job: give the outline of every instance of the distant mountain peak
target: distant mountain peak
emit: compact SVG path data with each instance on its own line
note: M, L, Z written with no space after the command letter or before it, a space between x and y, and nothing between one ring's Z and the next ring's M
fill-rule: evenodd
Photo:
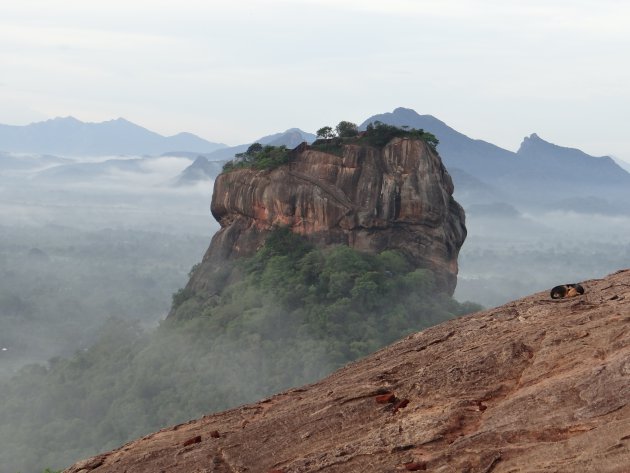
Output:
M422 116L413 109L405 107L398 107L394 109L392 113L395 114L403 114L407 113L408 114L412 114L415 116Z
M434 120L440 123L445 123L442 122L432 115L428 114L420 114L416 111L414 109L402 107L396 107L391 114L391 115L403 118L407 117L411 119L421 118L430 119Z
M290 148L293 148L301 143L305 141L311 143L316 139L316 136L310 133L305 132L298 128L291 128L279 133L262 137L256 141L262 144L275 146L284 145Z
M224 144L210 142L190 133L181 133L173 137L165 137L121 117L103 122L84 122L72 116L58 117L24 126L14 126L0 125L0 146L2 151L36 153L77 156L81 155L150 154L158 155L174 151L185 151L199 153L208 153L224 147Z
M536 133L531 133L529 136L525 136L522 141L518 152L521 153L532 147L549 146L556 146L551 143L543 139Z
M430 129L447 128L455 132L443 122L435 117L427 114L421 115L411 108L398 107L392 111L372 116L363 122L358 128L363 130L370 123L377 121L400 127L405 126L409 126L413 128L422 128L435 133Z
M190 166L183 170L177 178L173 182L173 186L185 186L209 180L213 180L222 172L225 161L209 161L204 155L199 155Z
M543 139L536 133L532 133L531 135L524 137L524 138L516 154L524 155L536 152L553 152L551 151L569 153L586 157L592 158L592 156L588 155L580 150L579 149L560 146Z
M528 142L532 144L545 145L551 146L554 147L570 149L578 149L576 148L567 148L553 143L543 138L538 134L534 132L530 134L530 135L523 138L523 143Z
M546 141L539 137L536 133L532 133L529 137L525 137L517 153L523 163L530 163L527 165L544 167L549 170L553 167L560 171L564 179L574 183L581 182L598 182L608 186L615 184L621 184L626 185L630 183L630 175L611 158L607 156L599 157L590 155L576 148L564 147Z
M136 125L123 117L119 117L110 121L123 124L129 124Z
M34 124L41 123L84 123L72 116L69 115L65 117L56 117L46 120L42 122L37 122Z

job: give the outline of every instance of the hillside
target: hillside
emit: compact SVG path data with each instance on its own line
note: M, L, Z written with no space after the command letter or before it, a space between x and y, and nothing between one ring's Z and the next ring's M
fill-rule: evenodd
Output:
M293 389L255 403L165 429L68 468L65 473L150 472L345 472L427 471L442 472L569 472L624 473L630 463L630 374L630 269L599 279L582 282L587 294L571 299L551 300L547 292L535 294L497 308L449 321L410 336L336 372L316 384Z

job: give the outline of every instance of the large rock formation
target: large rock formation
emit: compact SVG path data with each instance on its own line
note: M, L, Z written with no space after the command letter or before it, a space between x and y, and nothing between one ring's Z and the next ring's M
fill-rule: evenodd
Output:
M587 294L569 299L551 300L545 291L488 311L453 320L415 334L342 369L318 383L282 393L268 399L163 430L70 467L65 473L119 473L126 472L213 473L354 473L409 471L489 473L532 472L628 473L630 462L630 269L602 279L583 282Z
M343 146L343 157L318 151L305 146L296 149L291 163L269 171L237 169L219 176L215 183L211 210L222 228L214 237L201 265L191 279L188 287L196 292L211 291L207 286L210 274L222 260L253 254L264 242L267 234L274 226L287 226L294 232L305 236L317 245L345 244L360 250L378 252L387 249L400 249L417 266L432 269L441 288L452 295L456 284L458 252L466 236L463 209L453 198L453 184L438 155L422 141L397 138L381 149L355 145Z

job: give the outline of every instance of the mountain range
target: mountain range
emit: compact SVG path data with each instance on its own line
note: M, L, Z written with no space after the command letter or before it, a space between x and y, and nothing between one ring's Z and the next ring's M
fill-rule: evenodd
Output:
M468 137L431 115L421 115L411 109L401 107L389 112L371 116L360 125L360 130L376 120L390 125L420 128L432 133L439 139L438 150L455 183L456 196L465 207L507 202L521 208L533 206L588 213L630 213L630 174L609 156L595 157L574 148L559 146L546 141L535 133L525 137L517 152L510 151L485 141ZM100 123L84 123L72 117L54 119L25 126L0 125L0 151L12 153L36 153L66 156L97 156L123 154L140 155L173 155L191 159L191 167L173 180L178 186L214 178L221 171L223 162L246 150L250 143L230 147L220 143L212 143L190 133L182 133L166 138L121 118ZM283 145L292 148L305 141L311 143L317 136L292 127L286 131L262 137L255 141L267 145Z
M364 128L370 123L377 121L392 125L419 128L432 133L439 139L438 151L454 180L457 194L468 204L502 201L508 198L513 201L530 205L545 205L560 199L602 197L610 200L610 205L614 206L616 201L630 192L630 175L609 156L597 157L591 156L577 149L560 146L547 142L534 133L525 138L516 153L481 140L472 139L450 127L431 115L420 115L411 109L397 108L393 112L371 116L359 128Z
M71 117L53 119L24 126L0 125L0 151L10 152L54 154L68 156L84 156L161 154L173 151L187 151L205 153L226 147L224 144L210 142L190 133L181 133L168 137L163 136L121 118L100 123L86 123Z
M187 151L166 152L156 155L137 153L122 159L115 157L85 161L81 159L62 158L52 155L22 154L18 155L0 151L0 175L14 175L16 170L30 172L35 180L62 183L97 181L106 178L110 181L123 173L145 174L151 171L162 158L167 159L178 158L191 164L179 174L164 181L178 187L214 179L222 171L223 165L237 153L244 151L248 148L249 143L237 146L220 148L210 153ZM276 146L283 145L292 148L305 141L312 142L316 136L294 128L289 130L260 138L257 142ZM107 156L112 153L100 153L96 148L91 156Z
M559 210L587 213L613 214L630 212L630 207L627 203L630 196L630 174L608 156L600 157L591 156L577 149L559 146L546 141L534 133L524 139L517 153L507 150L485 141L471 138L455 130L431 115L421 115L408 108L397 108L393 112L375 115L365 120L359 127L364 130L368 124L378 121L391 125L425 129L439 138L438 150L455 183L456 196L466 208L480 204L492 210L496 202L507 202L522 208L533 207L553 207ZM206 178L214 178L221 170L210 161L231 159L235 153L244 151L249 143L235 147L223 148L207 154L182 174L178 180L180 184ZM262 138L257 142L276 145L283 144L291 148L303 141L311 142L317 137L296 129L290 129L285 132ZM505 218L505 212L498 212L498 216Z

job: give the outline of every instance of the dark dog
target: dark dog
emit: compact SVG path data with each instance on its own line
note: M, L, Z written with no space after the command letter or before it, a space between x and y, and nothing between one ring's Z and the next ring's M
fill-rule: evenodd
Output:
M555 287L551 289L550 295L552 299L557 299L573 297L584 294L584 289L581 285L576 283L577 284L568 284L560 285Z

